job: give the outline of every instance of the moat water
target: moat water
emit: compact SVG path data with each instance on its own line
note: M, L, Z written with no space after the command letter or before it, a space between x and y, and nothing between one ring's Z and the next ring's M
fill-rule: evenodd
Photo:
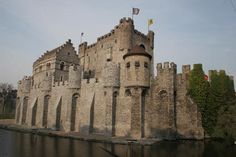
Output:
M22 133L0 129L0 157L113 157L111 156L128 157L130 156L135 157L224 157L231 157L236 155L236 145L228 145L223 143L217 142L208 142L186 141L158 142L160 143L150 146L130 145L110 144L90 142L64 138L42 136L34 135L26 133Z

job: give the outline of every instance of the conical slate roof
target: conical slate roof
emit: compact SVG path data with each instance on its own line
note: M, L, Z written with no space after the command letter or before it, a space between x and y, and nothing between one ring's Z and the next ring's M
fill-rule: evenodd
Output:
M146 56L150 58L151 60L152 56L146 52L144 47L142 45L138 46L140 45L137 45L135 46L127 53L123 56L123 60L124 59L129 56L138 55Z

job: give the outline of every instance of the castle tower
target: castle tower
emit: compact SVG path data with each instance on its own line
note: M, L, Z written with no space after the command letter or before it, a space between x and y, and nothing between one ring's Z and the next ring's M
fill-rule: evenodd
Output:
M71 65L69 68L69 87L72 88L80 88L81 86L81 76L82 70L80 66L75 65Z
M126 53L123 57L125 61L125 65L126 69L125 68L126 74L125 88L126 87L143 87L148 88L150 85L150 72L149 70L152 56L146 52L145 51L144 47L136 45L130 52Z
M121 46L119 46L121 50L124 50L131 49L133 45L133 41L132 38L133 40L134 27L133 20L129 18L128 19L124 18L120 20L119 29L120 33L119 34L119 45Z
M158 128L158 131L153 132L154 136L163 138L167 139L171 139L175 138L176 129L175 108L176 90L175 86L176 80L176 64L174 63L165 62L164 64L161 63L157 64L157 76L154 81L153 91L152 92L153 100L151 100L155 102L154 108L151 109L150 112L155 111L151 120L152 126L152 127L157 128Z
M16 107L16 123L21 124L26 124L27 112L28 107L29 109L29 98L30 94L31 82L32 78L30 77L25 76L22 80L18 82L18 88L17 95L18 103Z
M132 101L131 106L131 136L134 138L141 138L145 136L145 112L146 96L148 92L148 90L150 86L150 65L152 56L146 52L145 53L145 48L142 46L138 46L138 45L134 47L133 48L133 49L123 56L125 63L125 88L131 92Z

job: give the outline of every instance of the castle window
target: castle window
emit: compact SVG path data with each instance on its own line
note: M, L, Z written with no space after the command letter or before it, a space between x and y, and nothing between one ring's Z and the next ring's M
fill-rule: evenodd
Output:
M42 66L40 66L39 69L39 71L42 71Z
M48 63L46 64L47 70L50 69L51 65L52 64Z
M117 39L115 39L115 43L117 43Z
M103 48L103 44L102 43L101 48Z
M135 67L140 67L140 62L139 61L135 61Z
M131 96L131 92L130 89L126 89L125 92L125 96Z
M167 91L165 90L161 90L159 93L161 99L165 98L167 95Z
M67 55L70 56L70 52L68 52Z
M148 63L146 62L144 62L144 67L147 68L148 68Z
M63 76L60 76L60 81L63 81Z
M126 62L126 67L129 68L130 68L130 62L128 62L127 64Z
M60 65L60 70L64 70L65 64L64 66L64 62L61 62Z
M144 50L145 48L146 47L142 44L138 45L143 48Z

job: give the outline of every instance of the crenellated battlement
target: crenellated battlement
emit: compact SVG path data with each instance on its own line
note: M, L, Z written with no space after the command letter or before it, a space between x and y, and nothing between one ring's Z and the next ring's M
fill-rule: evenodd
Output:
M97 46L97 43L94 43L89 45L85 48L88 49L86 50L91 49Z
M113 36L115 33L114 29L113 31L112 29L111 32L106 34L102 36L97 38L97 41L101 41L108 38Z
M120 19L120 24L128 23L133 25L133 21L130 17L126 18L127 17L122 17L124 18Z
M191 65L183 65L182 68L182 72L183 74L190 73L191 69Z
M67 81L58 81L54 82L52 87L55 88L55 87L59 87L63 86L64 87L68 87L69 86L69 82Z
M86 48L88 44L87 42L84 42L80 44L79 47L80 48L85 47Z
M227 75L225 70L209 70L208 73L209 77L209 81L211 81L212 76L215 75L224 75L229 76L230 80L232 77L232 81L234 78L235 77Z
M186 80L188 79L188 74L190 73L191 69L191 65L182 65L182 73L178 73L176 76L177 84L180 85L186 84Z
M39 57L33 64L33 67L37 66L40 62L44 60L49 58L57 56L56 55L56 53L60 52L60 51L69 45L73 47L73 48L75 52L75 48L71 45L73 45L71 41L71 39L67 39L69 40L67 41L62 45L50 51L47 50L44 54Z
M95 43L89 44L85 41L79 45L79 52L78 54L72 44L70 39L60 46L50 51L47 51L34 62L33 69L33 75L28 77L24 77L19 83L17 96L21 102L17 104L16 121L20 124L35 128L46 128L68 132L77 132L88 135L91 133L98 134L102 134L106 136L129 137L139 140L141 138L175 139L177 136L190 138L201 137L201 126L201 118L199 121L194 117L199 117L197 110L197 106L189 102L186 98L189 74L191 69L190 65L182 65L182 74L177 74L177 67L175 63L171 62L158 63L156 66L157 75L154 79L153 59L154 51L154 32L149 30L147 34L135 29L134 22L131 18L122 18L112 30L104 35L97 37Z
M22 92L26 93L30 92L30 90L32 78L31 76L24 76L22 80L18 81L18 90Z
M142 37L140 38L144 38L148 40L149 40L148 36L139 31L135 29L134 32L136 35Z
M156 67L158 73L159 72L165 70L176 70L177 67L175 63L174 62L168 63L170 62L166 62L162 63L158 63Z

